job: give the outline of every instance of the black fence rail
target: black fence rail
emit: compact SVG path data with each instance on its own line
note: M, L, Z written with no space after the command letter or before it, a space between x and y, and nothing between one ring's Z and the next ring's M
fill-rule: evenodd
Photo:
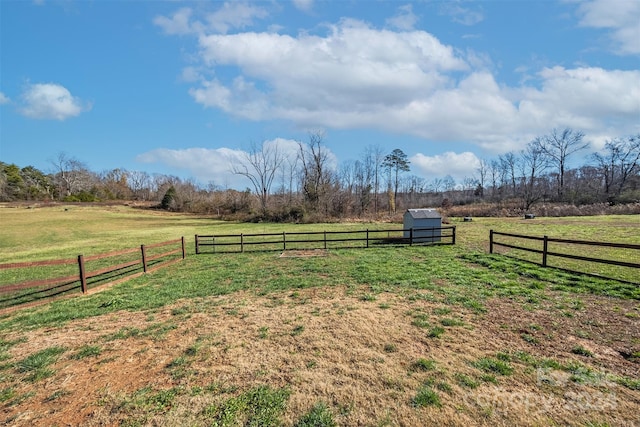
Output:
M208 253L231 252L239 253L251 250L271 251L356 248L365 248L378 245L406 245L449 244L454 245L456 240L456 226L401 229L372 229L349 231L322 231L240 234L195 235L195 254Z
M494 247L504 247L542 255L539 264L545 267L549 267L549 258L554 257L590 263L604 264L614 266L636 269L640 269L640 263L621 260L600 258L572 253L557 252L558 249L550 250L550 243L561 244L556 247L574 247L575 245L605 248L613 248L624 249L629 259L637 260L640 259L640 245L636 244L588 241L568 239L551 238L547 236L533 236L509 233L496 232L490 229L489 244L489 252L494 253ZM528 241L538 242L538 247L528 247L518 242L523 240ZM499 236L503 236L511 239L511 243L495 240ZM583 271L562 267L566 270L581 273L585 273L584 269ZM640 278L633 281L623 280L623 281L640 284ZM632 256L628 256L629 254L628 250L634 251ZM611 277L613 279L619 279Z

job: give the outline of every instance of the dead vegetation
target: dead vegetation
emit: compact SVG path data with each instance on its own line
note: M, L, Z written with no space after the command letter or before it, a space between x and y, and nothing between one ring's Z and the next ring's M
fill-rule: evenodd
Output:
M637 302L590 296L575 300L551 294L545 304L531 309L524 303L503 299L488 300L485 313L439 303L426 291L371 294L369 287L332 287L274 293L262 296L247 292L182 301L159 310L144 312L119 312L70 323L63 327L13 332L2 337L11 360L25 361L32 354L51 348L63 348L63 353L50 365L51 375L36 382L27 381L19 366L3 367L1 422L13 426L52 425L104 426L109 425L239 425L225 422L224 414L236 407L242 394L265 386L272 390L284 390L286 404L278 417L285 425L294 425L317 404L325 405L336 425L408 426L439 425L447 426L634 425L640 403L638 352L640 348Z

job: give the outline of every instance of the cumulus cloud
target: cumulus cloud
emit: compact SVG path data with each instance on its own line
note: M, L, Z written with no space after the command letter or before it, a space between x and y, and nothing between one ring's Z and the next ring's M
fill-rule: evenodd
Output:
M10 102L10 98L5 95L4 93L0 92L0 105L7 104Z
M330 28L326 37L304 34L295 37L271 33L243 33L228 35L211 35L198 37L202 60L210 67L233 67L241 69L241 75L228 82L214 80L203 82L202 86L190 91L195 100L206 106L219 108L232 114L251 119L274 119L283 118L321 127L350 127L354 122L369 123L375 111L384 111L411 103L416 97L427 96L434 91L449 84L450 79L442 72L464 70L468 67L464 59L456 55L451 47L442 44L430 34L420 31L397 33L385 30L376 30L359 21L345 20Z
M83 112L91 109L91 105L73 96L68 89L58 84L50 83L44 84L31 84L26 88L21 97L21 106L19 109L20 113L28 117L36 119L50 119L63 120L77 116Z
M240 149L220 148L216 149L204 148L170 149L161 148L138 155L136 160L143 163L153 163L165 165L171 168L185 171L199 182L204 183L213 182L218 185L227 186L233 188L243 188L251 185L245 176L233 175L233 166L242 164L246 161L248 152ZM298 142L288 139L276 138L264 142L269 146L277 146L279 152L293 162L297 155L299 147ZM247 164L248 169L251 170L251 166ZM329 153L333 159L333 154Z
M610 36L616 52L622 55L636 55L640 54L640 2L636 1L630 1L591 0L579 3L577 12L580 18L580 25L587 27L607 29L611 31Z
M293 4L296 8L305 12L308 12L312 10L314 1L312 0L293 0Z
M325 33L288 35L275 32L242 32L222 34L209 30L196 34L199 61L196 68L185 71L184 79L192 82L189 93L197 103L248 120L287 120L302 128L346 129L368 128L417 136L428 141L459 141L476 144L493 154L520 149L534 137L555 128L572 127L590 134L601 135L608 129L616 136L639 132L640 100L640 71L607 70L595 67L550 67L532 73L529 79L517 86L509 86L498 82L491 70L491 61L481 54L460 50L445 44L426 31L379 29L359 20L344 19L334 24L327 24ZM403 5L405 14L412 11Z
M153 19L154 24L160 27L166 34L173 35L178 35L189 34L197 31L197 28L193 26L190 21L192 14L192 8L181 8L174 13L171 17L157 16Z
M410 158L412 168L417 172L423 176L442 177L449 175L456 181L460 182L466 178L470 177L470 173L472 173L480 166L480 161L474 153L468 152L459 153L451 152L446 152L439 155L429 156L419 153Z
M222 183L232 175L230 164L242 154L239 151L226 148L213 149L203 148L190 148L177 150L173 149L160 148L138 155L136 160L143 163L155 163L165 165L175 169L187 171L193 177L200 182L205 183L212 181L218 184Z
M193 11L190 7L181 8L169 17L161 16L156 16L153 21L155 25L159 26L166 34L173 35L201 34L206 31L218 33L226 33L232 29L245 28L251 26L256 19L262 19L268 16L267 10L261 7L242 2L225 2L219 9L214 12L206 14L203 20L193 19Z
M398 11L396 15L388 19L387 20L387 24L392 27L396 28L400 30L405 31L413 30L419 18L413 13L413 9L411 4L407 4L398 8Z
M457 2L443 2L441 8L441 13L451 17L452 21L467 26L472 26L484 20L484 13L479 9L474 9L467 7L463 7Z

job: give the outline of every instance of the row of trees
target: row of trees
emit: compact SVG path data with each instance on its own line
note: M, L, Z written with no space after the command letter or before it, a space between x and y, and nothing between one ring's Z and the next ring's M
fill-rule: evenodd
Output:
M30 166L21 168L14 164L0 163L0 201L31 200L53 200L76 201L134 200L151 202L165 209L212 213L222 215L245 215L274 220L299 220L304 216L320 219L351 216L376 216L414 207L437 206L478 202L517 202L522 210L529 210L538 202L555 202L576 204L640 202L640 135L613 139L607 142L603 151L591 154L588 163L577 167L570 167L572 156L588 148L582 132L564 128L536 138L519 152L510 152L490 160L482 160L469 177L457 183L450 176L434 178L430 181L411 173L410 160L400 148L386 154L380 147L372 146L365 148L360 159L337 164L324 144L324 135L320 132L310 134L307 142L299 142L295 153L285 152L274 142L254 143L243 157L233 163L232 172L246 178L251 186L244 191L227 189L211 184L205 186L173 176L117 169L100 173L92 172L81 162L63 153L51 162L52 170L46 173Z

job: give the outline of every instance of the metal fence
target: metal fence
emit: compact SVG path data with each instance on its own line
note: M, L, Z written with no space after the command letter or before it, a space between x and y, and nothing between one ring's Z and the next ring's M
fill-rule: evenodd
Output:
M208 253L231 252L244 252L249 250L274 251L349 248L365 248L381 245L400 245L455 244L456 236L456 226L398 229L370 229L350 231L321 231L241 234L195 235L195 254Z
M638 269L640 268L640 263L613 259L598 258L594 256L587 256L574 253L564 253L549 249L549 243L555 243L560 244L565 247L584 246L607 248L616 248L634 251L634 256L630 259L640 259L640 245L636 244L601 242L567 239L551 238L547 236L531 236L518 234L497 232L490 229L489 242L489 252L494 254L494 248L499 246L514 249L520 250L541 255L540 264L544 267L549 266L549 258L554 257L591 263L605 264L615 266ZM518 242L519 240L539 242L537 247L528 247ZM495 240L499 236L503 236L511 239L511 243ZM571 269L566 269L574 272L581 273L585 272ZM640 282L640 280L636 280L634 283Z

